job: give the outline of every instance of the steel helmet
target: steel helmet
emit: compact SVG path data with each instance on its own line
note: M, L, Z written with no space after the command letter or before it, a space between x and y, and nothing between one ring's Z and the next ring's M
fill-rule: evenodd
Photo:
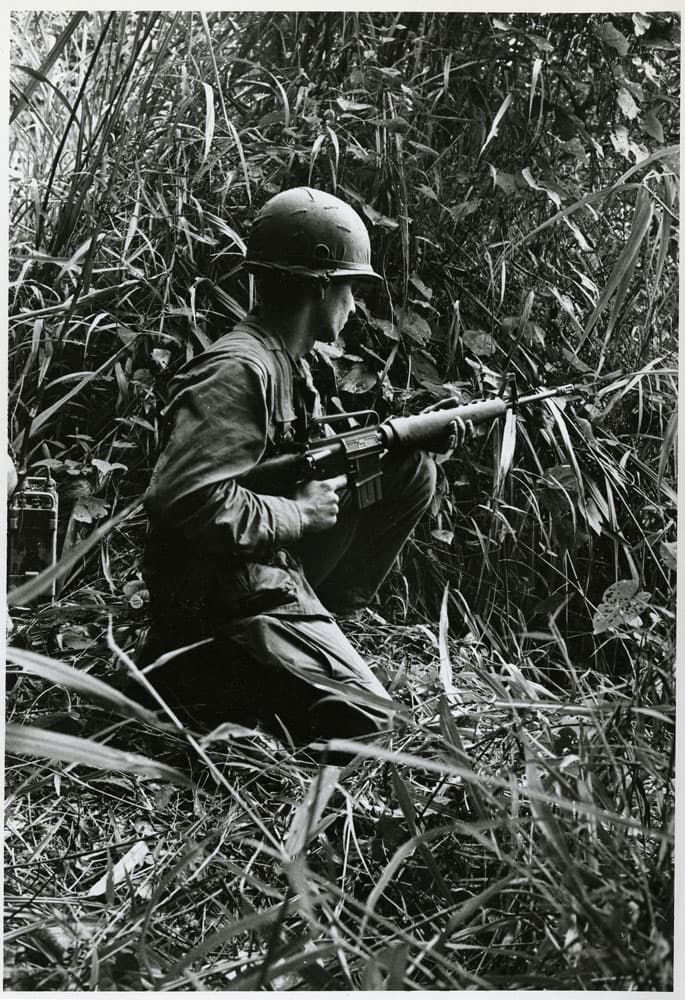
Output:
M371 266L370 240L365 224L353 208L338 198L325 192L307 187L299 187L284 191L268 200L255 217L247 243L246 268L249 272L279 271L307 277L326 277L379 278Z

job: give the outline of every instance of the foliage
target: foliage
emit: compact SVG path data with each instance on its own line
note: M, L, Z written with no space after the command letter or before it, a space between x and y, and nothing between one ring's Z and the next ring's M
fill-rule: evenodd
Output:
M415 718L404 729L369 746L345 769L317 767L260 732L226 726L190 747L189 734L162 732L137 720L115 691L97 701L115 709L116 717L103 714L64 684L45 689L19 652L24 671L13 689L12 714L39 728L87 733L107 752L136 757L132 767L100 762L39 767L12 755L8 761L6 900L6 977L13 989L325 989L669 989L672 840L671 802L672 694L665 671L644 670L640 696L591 668L580 672L572 700L531 681L518 663L491 659L482 645L451 642L425 625L391 626L378 615L344 625ZM103 629L89 626L89 646L61 653L102 674ZM163 783L163 769L183 770L193 789ZM140 750L161 770L155 781L139 769ZM35 756L46 752L36 739ZM37 666L47 676L47 658Z
M166 801L148 836L156 844L146 901L126 873L106 894L119 915L110 925L84 918L85 936L63 948L71 964L51 980L31 966L27 988L196 987L231 973L244 988L262 986L281 966L312 988L391 988L518 985L667 988L670 760L676 523L676 386L679 74L678 19L670 14L564 14L57 12L12 13L9 342L10 435L27 469L49 468L60 486L62 571L60 603L17 615L19 642L110 676L103 624L113 614L127 651L145 617L146 594L137 570L145 520L135 507L159 448L159 416L172 373L245 313L252 291L239 266L249 221L259 204L286 186L310 183L349 199L367 220L383 289L362 299L341 343L318 354L319 377L350 406L409 413L449 392L465 400L515 382L520 395L541 384L583 383L584 389L529 407L481 434L465 452L444 462L434 507L381 596L383 615L396 621L399 661L421 665L425 654L410 638L441 610L442 692L393 672L417 714L416 726L393 738L393 762L371 757L338 786L323 831L289 861L279 851L295 814L289 801L273 817L268 796L301 799L310 774L257 736L209 749L251 803L243 833L229 830L224 802L202 776L192 795L143 780L53 769L95 803L102 787L127 803L126 831L110 828L113 842L136 837L135 813L148 794ZM48 693L25 677L9 696L13 719L41 728L41 703L72 689L67 674ZM99 740L81 687L68 697L78 737ZM169 751L178 737L151 734L127 719L146 759ZM16 808L45 783L17 762ZM175 959L155 931L173 912L179 936ZM448 653L447 625L467 643ZM241 873L221 901L229 863ZM200 925L188 915L199 893L204 901ZM77 884L69 867L59 891ZM84 836L68 824L78 853ZM165 886L178 886L166 911Z

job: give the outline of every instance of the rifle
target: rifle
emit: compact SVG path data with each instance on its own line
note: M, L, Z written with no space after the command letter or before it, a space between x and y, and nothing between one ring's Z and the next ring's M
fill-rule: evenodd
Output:
M420 450L440 450L435 443L444 440L452 422L458 419L476 424L499 418L509 409L555 396L567 395L578 390L578 386L569 384L543 390L518 398L514 395L507 399L499 396L462 405L404 417L390 417L381 424L375 411L369 410L327 416L312 422L313 430L325 424L332 428L339 421L366 418L367 424L328 437L312 438L288 452L266 459L237 481L257 494L292 497L298 485L313 479L323 480L346 474L360 510L382 500L382 476L381 457L387 452Z

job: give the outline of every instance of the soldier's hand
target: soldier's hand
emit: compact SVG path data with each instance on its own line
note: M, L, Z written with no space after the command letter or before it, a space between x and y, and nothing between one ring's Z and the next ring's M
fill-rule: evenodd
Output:
M458 417L445 425L444 429L431 445L430 449L441 455L449 457L453 451L461 448L472 440L474 435L473 423L469 420L465 421ZM423 413L429 413L456 408L463 404L459 398L452 396L441 400L424 408Z
M464 421L459 417L449 423L449 437L446 451L451 451L462 448L464 444L471 442L474 435L474 427L471 420Z
M339 500L338 491L343 490L347 483L347 478L345 474L331 479L320 481L315 480L298 487L295 496L295 501L298 505L301 513L303 524L303 531L307 533L323 532L333 527L337 521L339 510Z

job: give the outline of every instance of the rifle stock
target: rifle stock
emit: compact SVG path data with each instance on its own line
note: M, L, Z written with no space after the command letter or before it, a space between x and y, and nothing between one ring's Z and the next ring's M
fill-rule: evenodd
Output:
M307 476L308 468L305 452L290 452L271 457L261 462L237 480L240 485L259 495L292 497L299 484L313 478L325 478L311 475Z

